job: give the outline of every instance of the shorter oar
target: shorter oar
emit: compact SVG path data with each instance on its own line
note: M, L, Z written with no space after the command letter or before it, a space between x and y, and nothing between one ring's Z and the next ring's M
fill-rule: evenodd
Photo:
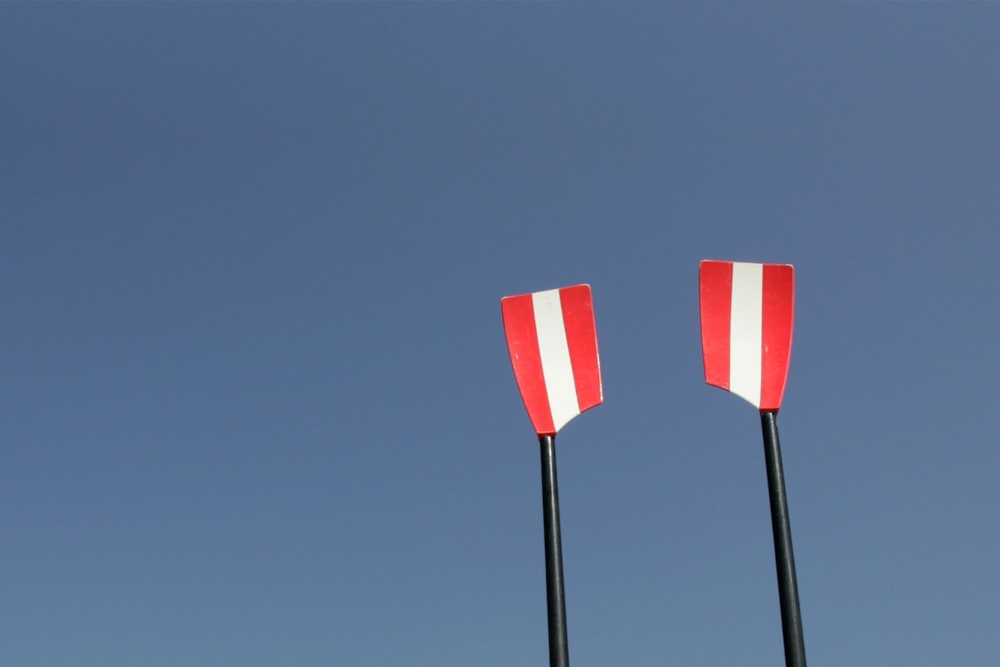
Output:
M568 667L569 661L555 446L555 434L574 417L603 401L597 342L590 287L586 284L504 298L501 302L504 327L510 358L521 395L539 439L541 455L546 582L550 667Z

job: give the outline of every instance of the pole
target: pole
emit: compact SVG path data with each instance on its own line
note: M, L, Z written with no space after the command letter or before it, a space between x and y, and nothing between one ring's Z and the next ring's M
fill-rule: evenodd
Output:
M539 436L541 456L546 574L546 581L550 667L569 667L568 644L566 618L558 495L555 448L555 439L553 435Z
M786 667L806 667L805 650L792 542L776 417L776 412L762 412L761 416L775 553Z

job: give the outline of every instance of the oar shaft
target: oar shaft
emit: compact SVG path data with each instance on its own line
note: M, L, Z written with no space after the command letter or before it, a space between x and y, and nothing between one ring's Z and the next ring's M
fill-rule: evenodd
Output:
M791 533L777 425L775 412L766 412L761 414L775 553L786 667L806 667L805 650Z
M546 579L550 667L568 667L569 663L561 540L555 448L554 436L540 436L545 545Z

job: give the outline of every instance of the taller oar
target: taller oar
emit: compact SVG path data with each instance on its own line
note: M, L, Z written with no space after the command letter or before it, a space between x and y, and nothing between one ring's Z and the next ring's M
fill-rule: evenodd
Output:
M504 327L510 358L521 395L539 439L541 456L550 667L568 667L569 662L555 447L555 437L558 431L576 416L603 401L595 322L589 284L502 298L501 303Z
M762 264L707 260L701 262L699 276L702 342L706 382L742 397L759 410L761 416L775 553L786 667L807 667L790 526L776 419L785 388L792 340L794 305L794 268L790 265Z

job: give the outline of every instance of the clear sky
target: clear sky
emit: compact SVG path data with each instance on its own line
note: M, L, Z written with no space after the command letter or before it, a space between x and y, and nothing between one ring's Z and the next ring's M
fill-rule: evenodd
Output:
M16 667L285 667L399 665L502 667L547 664L539 450L510 369L500 317L500 297L588 281L593 289L606 401L568 425L557 438L571 659L574 667L782 664L781 634L760 426L752 406L703 382L699 340L696 267L702 258L793 263L797 278L796 332L780 425L809 664L815 667L990 665L1000 656L998 316L1000 222L1000 4L970 2L630 3L629 2L0 3L0 449L0 664Z

